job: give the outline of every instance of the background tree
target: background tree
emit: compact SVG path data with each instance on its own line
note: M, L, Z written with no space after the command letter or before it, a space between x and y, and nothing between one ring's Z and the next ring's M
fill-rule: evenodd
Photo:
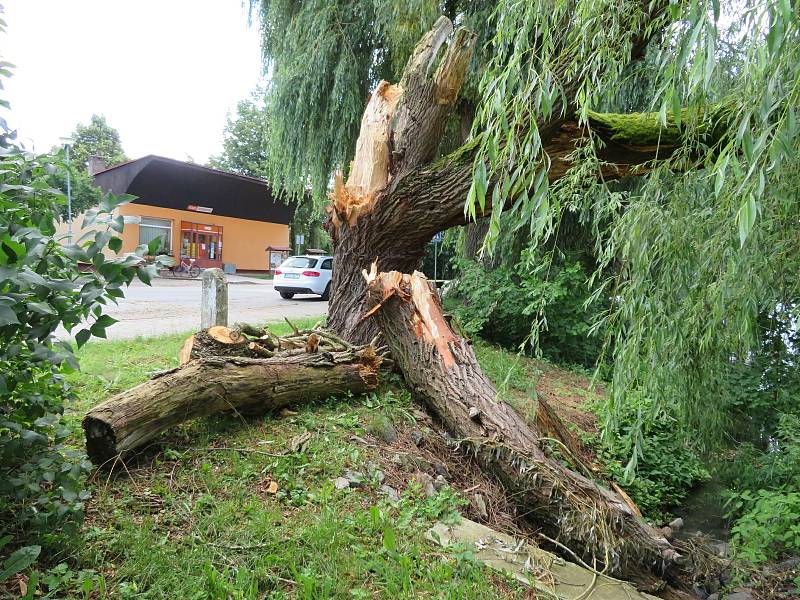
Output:
M70 160L67 168L70 172L72 191L72 212L73 218L85 210L97 205L102 197L102 191L94 185L93 180L88 171L89 157L94 156L101 158L107 168L128 160L123 150L118 131L109 125L104 117L94 114L87 125L79 123L71 135ZM53 176L53 185L66 193L66 168ZM67 217L67 207L61 207L62 219Z

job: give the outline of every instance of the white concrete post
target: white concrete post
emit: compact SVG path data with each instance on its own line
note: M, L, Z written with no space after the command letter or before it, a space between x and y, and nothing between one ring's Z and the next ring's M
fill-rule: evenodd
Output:
M204 329L217 325L227 326L228 322L228 286L223 271L218 268L211 268L204 271L202 275L201 320L201 328Z

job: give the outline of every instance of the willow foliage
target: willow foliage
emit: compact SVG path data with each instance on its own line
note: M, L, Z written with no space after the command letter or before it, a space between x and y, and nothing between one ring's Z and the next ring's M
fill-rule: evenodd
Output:
M483 97L474 131L481 139L467 211L483 204L488 182L495 179L493 207L512 199L518 217L529 222L533 246L557 235L564 215L574 212L593 228L600 265L595 277L608 277L598 292L612 298L612 306L602 321L610 336L613 367L612 397L618 411L632 392L654 398L653 409L667 408L689 425L703 423L703 431L715 431L716 382L726 361L745 355L757 339L757 316L777 310L796 312L798 299L800 172L800 41L798 7L792 0L749 0L724 5L718 1L690 0L657 4L600 0L500 0L496 13L495 55L481 83ZM632 94L638 107L650 110L664 137L677 129L678 150L644 170L637 186L616 186L599 181L597 151L603 143L592 133L574 153L574 168L551 188L545 174L550 163L541 143L539 127L550 117L573 117L588 128L592 110L626 111ZM629 65L624 58L636 44L636 31L652 38L644 65ZM494 211L487 244L492 245L500 230L500 211ZM636 452L628 467L636 468Z

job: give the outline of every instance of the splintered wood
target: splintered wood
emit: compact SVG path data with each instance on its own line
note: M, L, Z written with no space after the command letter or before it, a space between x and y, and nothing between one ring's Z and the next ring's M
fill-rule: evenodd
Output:
M382 80L370 99L363 116L355 153L347 183L343 182L342 174L337 172L334 182L334 191L328 195L333 203L326 208L337 227L344 221L352 225L361 213L370 209L378 192L385 188L389 180L391 125L392 118L402 91L399 85L394 85Z
M371 292L379 292L382 296L365 315L365 319L374 314L391 297L396 295L404 301L413 303L415 309L412 318L412 329L417 337L434 346L441 357L445 368L449 369L455 362L450 344L461 345L461 339L454 334L441 309L438 297L431 289L428 281L422 273L416 271L411 275L403 274L396 271L377 273L377 265L373 262L370 272L361 271Z

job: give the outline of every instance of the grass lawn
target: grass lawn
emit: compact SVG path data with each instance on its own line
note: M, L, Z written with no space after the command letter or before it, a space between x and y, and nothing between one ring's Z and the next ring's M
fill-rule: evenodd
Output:
M43 552L43 558L55 567L41 574L49 587L48 597L181 598L526 598L530 592L477 564L467 549L445 551L425 540L424 533L436 520L451 519L459 512L471 516L472 506L461 490L477 486L484 490L500 527L505 508L491 482L465 464L449 462L452 472L434 495L424 493L422 471L437 461L436 446L445 447L433 424L415 407L399 380L391 377L376 393L361 397L331 398L318 405L293 407L293 412L247 419L227 413L180 425L133 460L119 473L97 472L91 481L86 521L77 535ZM78 397L66 414L76 426L87 409L112 394L138 384L157 371L177 366L177 353L186 335L169 335L164 337L108 342L91 342L77 353L83 370L67 377ZM511 401L526 410L535 387L551 381L551 388L579 390L586 381L555 383L568 374L476 341L476 350L485 369ZM360 487L338 490L332 482L349 470L364 475ZM378 438L387 421L395 426L398 438L390 443ZM409 439L412 432L423 432L427 441L418 448ZM400 501L390 501L381 482L398 490ZM310 438L296 451L289 450L301 434ZM288 325L275 325L275 333L288 332ZM309 327L314 320L297 323Z

